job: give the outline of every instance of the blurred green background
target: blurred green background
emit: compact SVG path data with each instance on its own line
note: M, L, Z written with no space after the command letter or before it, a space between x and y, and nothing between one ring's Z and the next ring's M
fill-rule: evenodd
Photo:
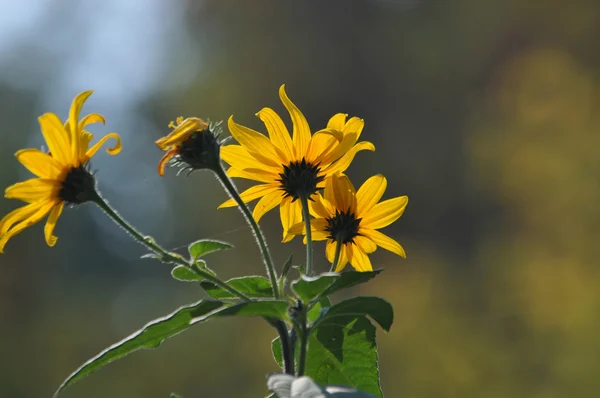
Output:
M404 217L384 231L401 242L409 254L406 261L380 249L371 258L387 271L359 292L380 295L393 303L397 318L390 334L379 334L382 383L386 397L595 397L600 395L600 274L599 153L600 3L591 1L452 0L292 1L49 0L0 2L0 185L4 187L29 176L12 155L19 149L43 145L36 117L49 110L66 118L70 101L80 90L95 89L84 111L104 113L109 123L91 130L99 134L114 130L122 134L124 150L114 159L103 153L93 159L102 192L132 223L168 247L183 251L188 242L205 236L234 242L236 250L210 256L210 265L224 277L264 273L258 251L239 213L235 209L215 210L226 196L209 172L176 178L172 169L161 179L155 169L161 154L152 142L169 131L166 125L178 115L225 119L232 113L238 122L265 131L254 113L267 105L286 115L276 93L281 83L315 128L323 127L331 115L340 111L366 119L363 137L377 145L376 153L360 152L348 173L357 185L377 172L389 178L387 198L407 194L411 199ZM83 361L152 320L198 298L199 287L174 281L160 262L139 259L144 250L90 204L64 212L57 229L58 245L51 249L45 245L41 226L34 226L9 242L0 260L0 396L13 398L48 397ZM166 397L174 390L186 397L262 397L266 373L277 370L269 352L273 331L258 319L227 319L200 325L164 343L159 350L138 352L111 365L68 390L64 397ZM261 221L279 265L292 250L303 260L301 243L281 245L278 215L272 211ZM316 245L317 267L327 269L322 245ZM1 215L21 204L1 199Z

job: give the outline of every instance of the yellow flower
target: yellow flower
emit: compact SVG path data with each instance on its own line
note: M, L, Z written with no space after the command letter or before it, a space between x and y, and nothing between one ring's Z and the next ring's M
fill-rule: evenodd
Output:
M184 152L194 154L190 151L186 151L186 147L190 146L191 142L190 140L195 133L200 133L208 130L209 124L202 119L193 117L189 118L178 117L175 122L170 122L169 127L174 129L170 134L156 141L156 145L162 150L167 152L158 163L158 171L159 175L164 176L164 170L167 163L173 158L177 156L181 156ZM204 149L200 147L200 152Z
M327 180L323 198L319 193L311 205L311 213L315 218L311 220L312 239L316 241L321 240L327 240L326 247L326 258L333 263L338 242L342 244L338 263L335 272L340 272L348 262L358 271L372 271L372 266L368 254L374 252L378 246L406 258L405 251L399 243L377 230L387 226L395 221L403 214L408 202L408 196L403 196L379 202L387 187L387 180L381 175L377 175L370 178L356 191L347 176L336 174ZM300 235L305 233L304 223L297 223L289 229L290 234Z
M113 138L117 140L115 147L107 149L108 154L114 155L121 151L120 137L115 133L109 133L90 148L88 147L94 136L83 128L87 125L100 122L105 123L104 117L95 113L90 114L79 120L80 110L92 91L85 91L76 96L72 103L68 119L64 125L57 115L48 112L38 118L42 133L51 153L45 153L37 149L23 149L15 154L18 160L30 171L38 177L12 185L5 190L5 198L22 200L28 204L11 212L0 221L0 254L8 240L28 227L38 222L50 212L50 215L45 226L45 236L47 244L52 247L56 244L57 237L53 236L54 228L65 204L78 204L91 200L96 191L94 177L86 168L87 163L108 139Z
M257 222L266 212L280 205L280 215L283 228L283 242L289 241L294 237L288 233L289 227L301 221L302 215L301 203L297 199L302 196L312 198L318 189L323 187L323 180L334 173L346 171L358 151L365 150L375 151L374 145L369 142L357 142L364 126L364 120L354 117L346 121L347 115L338 113L330 119L326 129L319 131L312 135L307 120L298 108L289 99L282 84L279 91L280 98L290 115L293 125L293 133L291 137L281 118L271 108L264 108L256 114L264 123L269 134L269 138L249 128L236 124L230 116L228 124L231 134L241 145L225 145L221 150L222 159L231 165L227 172L230 177L238 177L254 180L263 183L252 187L241 194L243 202L249 202L260 198L253 211L253 216ZM219 208L236 206L232 199L222 204Z

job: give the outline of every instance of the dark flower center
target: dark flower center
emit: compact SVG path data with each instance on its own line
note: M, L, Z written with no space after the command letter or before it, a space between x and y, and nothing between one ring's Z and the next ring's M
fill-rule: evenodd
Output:
M326 219L328 223L326 230L329 234L328 238L343 243L341 244L354 243L353 240L356 236L359 236L358 229L360 224L361 218L356 218L355 214L350 212L349 210L345 212L340 212L336 210L336 214L332 217Z
M62 183L58 196L68 205L76 205L93 200L97 197L95 178L85 165L82 166L71 168Z
M179 144L179 151L177 160L185 164L189 168L193 170L200 169L217 169L220 165L220 144L215 134L208 129L197 131L190 135L186 140Z
M304 158L300 161L291 162L288 166L283 166L284 171L278 175L282 178L278 180L281 184L281 189L285 192L284 197L292 197L294 201L303 196L310 198L317 190L317 186L324 178L324 176L319 176L320 168L316 165L308 163Z

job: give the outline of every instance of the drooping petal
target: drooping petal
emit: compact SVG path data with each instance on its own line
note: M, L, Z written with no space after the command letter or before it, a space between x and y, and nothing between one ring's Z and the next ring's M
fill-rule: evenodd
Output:
M231 166L241 170L246 169L263 169L271 171L275 176L280 171L281 165L276 166L266 165L262 163L254 157L241 145L228 145L221 147L221 158Z
M65 130L58 116L52 113L46 113L38 118L41 130L50 151L52 155L57 161L63 165L73 165L70 141L68 134Z
M179 143L183 141L195 132L206 130L209 126L205 121L199 118L192 117L184 120L179 123L171 133L166 136L159 139L155 143L160 149L164 150L171 145Z
M253 216L257 223L259 222L263 215L281 203L283 197L283 193L279 191L272 191L271 193L267 194L260 199L254 208L253 212Z
M278 154L270 140L265 136L247 127L235 123L232 116L231 116L228 121L229 130L232 135L249 153L252 156L260 162L275 167L279 167L286 159L280 159Z
M343 129L346 123L346 119L348 115L343 113L339 113L331 117L329 121L328 120L327 128L333 129L342 132Z
M264 108L256 114L262 120L266 127L269 134L270 139L274 146L280 149L288 163L295 160L299 160L295 156L293 143L287 128L280 117L271 108Z
M368 178L359 189L356 194L357 204L357 210L358 214L365 214L376 204L377 204L385 192L387 185L387 180L383 175L379 174Z
M83 163L92 158L101 147L111 138L117 141L114 147L109 148L105 151L111 155L115 155L119 153L122 148L120 136L116 133L109 133L101 139L86 152L85 156L85 160L82 160L82 164Z
M53 235L54 230L57 222L61 214L64 207L64 202L60 202L53 208L46 223L44 230L46 242L49 247L53 247L56 243L58 239L57 237Z
M40 221L57 203L57 201L53 200L51 201L43 202L39 202L35 212L31 213L28 209L27 213L24 211L19 215L22 217L28 214L28 218L21 218L21 221L17 224L13 224L6 232L0 235L0 253L2 253L7 242L13 237L24 230L26 228ZM7 217L11 215L10 213Z
M306 154L311 137L310 128L306 119L299 109L289 98L285 90L285 85L282 85L279 90L280 99L288 111L290 115L293 125L293 139L292 137L296 152L296 160L300 160Z
M22 164L31 172L40 178L55 179L60 175L63 170L61 165L58 161L48 154L36 149L24 149L18 151L15 155L21 164Z
M372 271L373 269L371 262L368 256L363 249L356 245L348 245L348 249L349 261L352 266L359 272L365 272Z
M59 181L52 179L33 178L28 180L11 185L5 191L5 198L14 199L18 199L29 203L42 200L48 200L57 198L61 185Z
M174 148L165 153L161 159L158 164L158 173L160 176L164 176L165 168L166 164L175 156L179 153L179 148Z
M77 95L74 99L70 108L68 123L69 124L69 128L71 147L71 156L74 166L79 166L80 158L79 159L80 149L80 140L79 136L81 131L78 127L79 117L82 107L85 102L93 92L88 90Z
M247 203L264 196L272 192L279 190L279 188L272 184L262 184L251 187L239 195L244 203ZM217 207L220 208L224 208L237 206L237 203L233 199L229 199L229 200Z
M398 242L386 235L378 231L371 229L361 228L359 232L363 235L370 238L373 242L384 249L396 254L406 259L406 254L402 246Z
M364 150L375 151L375 148L373 144L369 142L364 141L359 143L354 146L344 155L339 159L333 163L324 170L323 171L329 174L340 172L344 172L350 165L352 161L358 152Z
M87 126L91 124L99 123L106 124L106 122L105 118L101 115L96 113L92 113L85 116L79 121L78 127L80 131L84 131L82 130Z
M372 253L376 251L377 247L377 246L374 241L369 238L371 237L361 236L360 235L353 238L354 243L367 253Z
M34 202L18 208L12 211L5 216L0 220L0 237L2 237L12 226L18 222L28 218L32 216L40 208L43 203L41 202Z
M282 242L287 242L293 239L294 235L289 232L289 228L294 225L298 223L303 221L301 204L299 200L293 201L291 197L285 197L281 203L280 210L280 216L283 229L283 237Z
M408 202L408 196L403 196L381 202L374 206L368 213L358 215L362 218L361 225L362 227L372 229L379 229L387 226L394 222L403 214Z

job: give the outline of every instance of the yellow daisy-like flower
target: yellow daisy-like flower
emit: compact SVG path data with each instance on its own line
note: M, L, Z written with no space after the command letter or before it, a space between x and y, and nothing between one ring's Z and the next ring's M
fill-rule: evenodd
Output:
M324 187L323 180L334 173L346 171L357 153L362 150L375 151L374 145L369 142L357 142L364 126L364 121L356 117L348 119L346 114L337 114L330 119L326 129L319 131L312 135L307 121L302 113L288 97L283 84L279 91L280 98L290 115L293 125L293 133L291 137L281 118L271 108L264 108L256 114L265 124L269 137L234 122L231 116L228 121L228 126L232 136L241 144L221 147L221 158L231 166L226 173L231 177L238 177L262 182L262 184L254 186L242 193L241 197L244 202L249 202L260 198L253 211L253 216L257 222L268 211L280 205L280 215L283 228L283 241L287 242L294 237L288 233L288 228L302 220L302 208L298 197L305 196L312 199L317 190ZM232 207L236 204L232 199L222 204L219 208Z
M158 164L158 171L159 175L164 176L165 165L172 159L178 156L185 158L184 161L189 157L193 164L195 159L201 161L204 159L198 159L198 155L206 152L206 144L207 139L212 142L213 146L218 144L215 137L208 131L210 125L202 119L193 117L188 118L178 117L175 123L171 122L168 126L174 130L169 134L156 141L156 145L162 150L166 152ZM213 143L211 137L215 138ZM200 134L205 132L207 134Z
M326 247L326 256L329 261L334 263L337 244L342 244L335 272L342 271L348 262L358 271L364 272L373 270L368 254L374 252L378 246L405 258L405 251L399 243L377 230L387 226L395 221L403 214L408 202L408 196L403 196L379 202L387 187L387 180L381 175L377 175L370 178L356 191L347 176L335 174L327 181L323 198L319 193L311 205L311 213L315 218L311 220L312 241L327 240ZM301 235L305 233L304 223L297 223L289 229L290 234Z
M93 91L85 91L76 96L72 103L68 119L64 125L58 116L52 113L46 113L38 118L42 133L51 153L46 153L36 149L26 149L18 151L15 155L20 162L37 177L13 185L5 189L5 198L22 200L28 204L11 212L0 221L0 252L1 254L8 240L28 227L38 222L50 212L44 231L47 244L51 247L55 245L58 238L53 235L54 228L65 204L78 204L91 200L96 192L94 176L85 168L88 162L109 138L117 139L115 147L107 149L108 154L115 155L121 151L120 137L115 133L107 134L89 149L93 135L84 129L87 125L100 122L105 123L104 116L94 113L90 114L79 120L81 108Z

